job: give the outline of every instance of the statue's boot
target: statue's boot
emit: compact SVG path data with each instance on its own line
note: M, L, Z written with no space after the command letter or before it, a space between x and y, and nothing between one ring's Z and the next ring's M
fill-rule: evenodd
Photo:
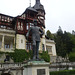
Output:
M36 60L36 47L37 46L33 45L33 60Z

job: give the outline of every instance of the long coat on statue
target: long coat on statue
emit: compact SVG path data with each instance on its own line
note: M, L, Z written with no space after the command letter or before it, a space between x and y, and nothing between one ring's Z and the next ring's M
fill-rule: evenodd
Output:
M29 28L28 32L26 36L28 37L31 32L33 44L35 44L36 41L40 42L40 35L41 37L44 33L41 28L37 26L32 26L34 27L30 27L30 30Z

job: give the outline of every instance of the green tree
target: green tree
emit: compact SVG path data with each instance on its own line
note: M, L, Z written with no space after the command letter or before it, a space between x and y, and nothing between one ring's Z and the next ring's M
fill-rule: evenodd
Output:
M56 47L56 51L59 56L65 57L66 55L66 44L64 44L63 39L63 35L64 35L62 30L60 26L59 27L59 28L55 36Z
M53 33L52 35L51 32L48 30L47 29L46 36L50 39L54 39Z
M71 52L75 51L75 35L74 35L69 32L64 31L64 34L60 26L59 27L59 28L57 32L54 36L54 39L56 43L56 50L58 55L63 57L67 57L65 56Z

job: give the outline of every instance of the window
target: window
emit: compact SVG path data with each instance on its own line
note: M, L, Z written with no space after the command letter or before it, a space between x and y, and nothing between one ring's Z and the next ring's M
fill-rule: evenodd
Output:
M10 22L9 16L8 18L8 22Z
M29 27L28 22L26 25L26 28L28 31Z
M5 44L5 49L8 48L10 48L10 45L9 44Z
M21 30L23 30L23 23L21 21Z
M26 44L26 50L32 50L32 44L28 42Z
M30 23L30 28L32 25L32 23Z
M2 16L2 21L4 21L4 16Z
M20 30L20 22L18 22L18 26L17 29Z
M12 18L10 18L10 21L12 21Z
M46 46L46 48L48 52L52 52L52 46Z
M7 21L7 17L5 17L5 21Z
M23 39L21 39L21 43L23 43Z
M32 23L30 23L30 27L31 27L35 24Z
M5 29L6 27L7 26L2 27Z
M2 28L4 28L3 24L1 27Z

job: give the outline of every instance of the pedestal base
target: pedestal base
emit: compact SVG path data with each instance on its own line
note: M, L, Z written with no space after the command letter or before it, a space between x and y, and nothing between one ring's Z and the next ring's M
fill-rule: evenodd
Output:
M47 63L44 61L31 61L27 63L24 67L23 75L49 75L49 63Z

